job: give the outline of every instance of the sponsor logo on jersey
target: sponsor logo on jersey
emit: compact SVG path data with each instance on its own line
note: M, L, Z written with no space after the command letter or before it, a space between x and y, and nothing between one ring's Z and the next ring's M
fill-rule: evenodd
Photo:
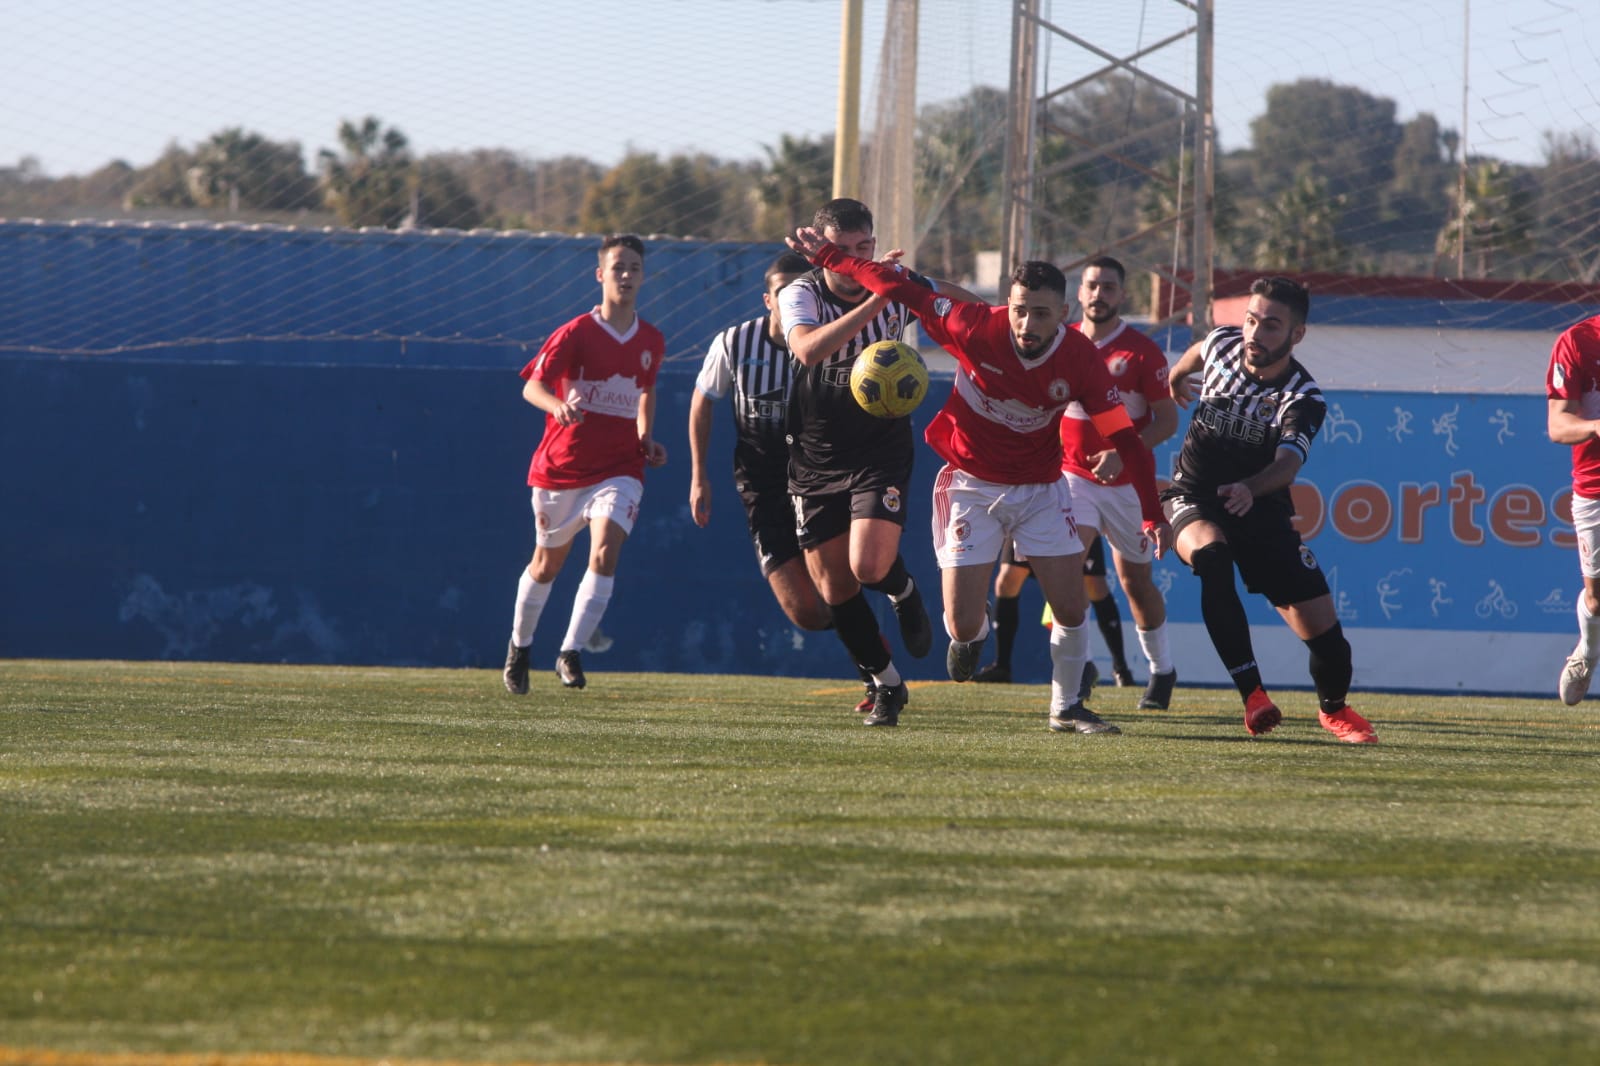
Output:
M885 509L891 513L899 513L902 506L901 494L897 487L891 487L884 494L882 503Z
M1302 545L1300 549L1300 557L1302 565L1309 570L1314 570L1318 568L1318 564L1316 559L1309 547Z
M1555 388L1560 389L1565 387L1565 377L1564 370L1560 363L1555 363L1552 369L1552 381Z
M1058 378L1052 380L1047 387L1047 392L1052 402L1060 404L1066 401L1070 392L1068 383L1063 379Z

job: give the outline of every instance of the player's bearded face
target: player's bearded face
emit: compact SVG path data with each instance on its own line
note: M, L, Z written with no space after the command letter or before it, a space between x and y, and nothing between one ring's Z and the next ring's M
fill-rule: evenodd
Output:
M1030 289L1020 284L1013 284L1008 301L1008 313L1012 339L1017 350L1024 355L1035 355L1044 349L1055 336L1065 316L1065 302L1060 294L1047 289Z
M1244 318L1243 335L1247 367L1252 370L1268 369L1286 358L1304 335L1304 326L1295 323L1291 312L1285 305L1254 294L1247 306Z
M823 228L822 234L825 239L839 246L850 255L870 260L876 257L876 238L870 230L840 231L831 226ZM856 281L844 275L825 270L825 277L830 290L845 300L858 300L868 295L868 290Z
M1123 296L1123 288L1114 270L1100 267L1090 267L1085 270L1081 282L1078 297L1086 319L1097 324L1109 321L1118 316Z

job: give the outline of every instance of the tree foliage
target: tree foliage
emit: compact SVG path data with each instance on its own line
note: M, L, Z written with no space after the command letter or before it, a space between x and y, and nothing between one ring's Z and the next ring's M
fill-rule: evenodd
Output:
M372 226L392 228L399 226L410 214L412 160L406 136L393 126L385 129L377 117L368 116L359 123L344 120L337 129L341 152L324 149L320 152L321 180L325 202L344 224L355 227Z

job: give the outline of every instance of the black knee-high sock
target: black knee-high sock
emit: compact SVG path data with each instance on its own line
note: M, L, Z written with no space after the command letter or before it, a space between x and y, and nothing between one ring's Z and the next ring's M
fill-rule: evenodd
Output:
M864 595L858 591L854 596L842 603L831 607L837 634L858 665L870 673L881 673L891 662L888 646L883 639L875 616Z
M883 578L877 582L863 586L893 598L902 596L913 582L902 556L897 555L893 563Z
M1108 594L1104 599L1091 601L1091 605L1097 626L1110 653L1114 671L1121 673L1128 670L1119 608L1114 597Z
M1342 625L1336 622L1331 629L1304 642L1310 651L1309 668L1319 699L1321 710L1330 714L1344 709L1353 672L1352 652L1348 641L1342 631Z
M1237 591L1232 552L1226 542L1216 541L1192 553L1189 565L1201 581L1201 607L1203 620L1215 649L1243 698L1262 685L1260 673L1255 660L1247 616Z
M1012 651L1019 626L1020 606L1020 596L1006 597L997 596L994 602L993 630L995 639L996 655L996 662L1007 670L1011 668Z

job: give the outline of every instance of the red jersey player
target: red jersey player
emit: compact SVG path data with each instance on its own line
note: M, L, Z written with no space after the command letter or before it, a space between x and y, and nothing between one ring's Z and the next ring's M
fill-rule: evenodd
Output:
M1069 403L1060 424L1064 467L1081 541L1088 547L1103 533L1113 549L1116 569L1136 622L1139 642L1149 664L1149 681L1139 708L1168 710L1176 676L1167 637L1165 600L1153 581L1152 546L1142 531L1138 497L1118 454L1101 435L1080 402ZM1121 263L1110 256L1099 256L1083 268L1078 296L1085 315L1075 328L1095 343L1144 447L1151 449L1173 435L1178 423L1177 409L1167 379L1167 361L1161 349L1149 338L1126 323L1120 315L1126 273Z
M1128 467L1142 506L1146 530L1160 555L1170 542L1170 530L1159 511L1151 452L1142 445L1097 352L1087 338L1065 326L1066 280L1057 268L1045 262L1026 262L1013 271L1006 308L959 301L920 286L895 267L850 256L807 227L788 242L823 268L851 277L875 293L902 302L916 312L925 332L953 354L961 366L950 398L926 430L925 439L946 462L935 481L933 530L942 576L946 626L952 638L946 665L953 680L971 679L988 629L986 609L988 579L1008 537L1028 556L1056 620L1051 633L1052 687L1049 726L1056 732L1112 733L1121 731L1084 708L1077 697L1088 650L1082 577L1083 549L1075 531L1070 498L1060 471L1059 415L1076 398Z
M531 460L528 476L536 522L536 550L520 579L504 674L505 687L514 694L527 694L530 650L535 628L576 534L586 527L590 534L589 567L579 586L555 668L564 686L581 689L586 684L579 651L593 634L610 599L619 554L638 514L644 468L665 463L666 449L651 436L655 410L655 382L665 348L661 332L638 317L634 306L643 276L644 243L634 235L614 235L602 241L596 277L602 287L601 305L558 328L522 372L524 399L546 413L544 434Z
M1584 588L1578 602L1579 642L1563 666L1558 691L1564 704L1575 705L1582 701L1588 691L1600 650L1600 554L1600 315L1578 323L1562 333L1554 344L1547 373L1548 433L1553 442L1571 446L1573 488L1572 511Z

